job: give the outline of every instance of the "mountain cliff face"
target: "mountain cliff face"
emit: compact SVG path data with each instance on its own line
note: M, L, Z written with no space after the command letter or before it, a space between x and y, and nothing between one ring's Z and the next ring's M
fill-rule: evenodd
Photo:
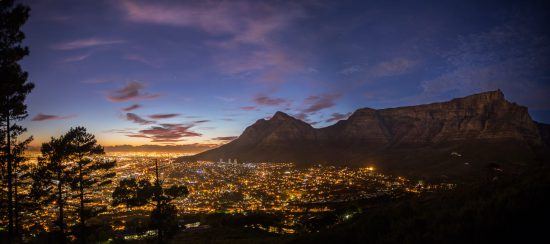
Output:
M487 162L499 162L505 165L520 164L535 158L538 151L544 147L544 141L548 136L548 126L535 123L529 115L527 108L507 101L502 92L498 90L455 99L445 102L423 105L376 110L368 108L358 109L346 120L342 120L331 126L319 129L315 129L308 124L279 111L269 120L262 119L247 128L239 138L222 146L182 160L201 160L236 159L249 162L266 161L276 162L289 161L300 163L321 163L355 165L373 164L384 170L417 175L432 171L444 176L473 168L480 171Z
M508 139L519 140L537 144L541 142L537 127L528 114L527 108L505 100L501 91L495 91L478 94L441 103L378 110L368 109L359 109L346 121L342 121L340 126L337 125L325 128L325 130L334 130L338 133L342 132L345 136L350 138L354 137L389 144L389 146L410 145L421 145L453 141L458 141L472 139Z

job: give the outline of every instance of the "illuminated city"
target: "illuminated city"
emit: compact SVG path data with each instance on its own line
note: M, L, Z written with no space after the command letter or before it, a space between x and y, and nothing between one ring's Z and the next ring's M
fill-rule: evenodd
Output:
M174 159L182 154L170 153L131 152L129 153L110 153L104 157L117 161L115 183L124 178L152 179L154 175L154 164L156 160L159 164L161 178L166 185L181 184L186 186L190 193L186 198L176 200L175 205L182 213L189 214L266 212L278 214L286 218L285 223L290 228L285 228L286 233L296 233L292 228L299 219L295 217L305 213L312 214L332 211L334 204L343 203L383 196L397 196L405 192L416 193L435 190L447 190L453 188L452 184L427 185L417 181L411 181L403 177L388 176L377 172L374 166L355 168L318 165L298 168L294 163L241 163L230 159L213 162L204 161L177 163ZM110 208L111 195L114 185L108 187L97 189L92 193L95 206L109 208L101 215L110 215L126 211L125 207ZM53 208L50 213L39 217L46 227L49 222L45 217L54 218L56 213ZM151 205L131 209L137 213L151 210ZM124 231L124 225L114 227Z

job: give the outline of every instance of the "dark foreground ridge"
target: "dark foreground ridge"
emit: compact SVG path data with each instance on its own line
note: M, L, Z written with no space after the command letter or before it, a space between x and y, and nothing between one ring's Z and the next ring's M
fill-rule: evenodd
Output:
M501 91L497 90L472 95L444 102L413 106L383 109L362 108L357 110L348 118L328 127L317 129L307 123L282 112L277 112L270 120L261 119L245 129L241 136L233 141L220 147L189 157L182 157L181 161L236 159L240 162L295 162L301 165L321 163L337 165L374 165L383 171L426 178L453 178L481 174L488 165L512 171L520 170L525 164L530 164L542 157L548 144L548 125L537 123L532 120L526 107L507 101Z

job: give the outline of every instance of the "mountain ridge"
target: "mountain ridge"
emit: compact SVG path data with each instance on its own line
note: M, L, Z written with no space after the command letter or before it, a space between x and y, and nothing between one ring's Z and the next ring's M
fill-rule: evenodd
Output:
M232 159L249 162L269 161L274 162L295 162L300 165L319 163L342 165L359 165L372 164L385 171L391 171L408 174L422 175L422 170L434 171L436 175L449 175L453 170L464 171L463 165L475 165L476 170L482 170L484 164L495 161L507 166L533 160L538 157L538 151L545 147L548 136L548 127L532 120L526 107L507 101L502 91L496 90L453 99L449 101L411 106L381 109L364 108L358 109L347 118L324 128L314 128L309 124L280 111L276 112L269 120L261 119L245 129L241 136L229 143L193 156L181 158L181 161ZM450 157L452 153L461 157Z

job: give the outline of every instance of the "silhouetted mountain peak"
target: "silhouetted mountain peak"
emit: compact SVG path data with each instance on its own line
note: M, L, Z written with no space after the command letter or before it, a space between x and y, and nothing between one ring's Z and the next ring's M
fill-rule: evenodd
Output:
M277 111L270 119L270 121L281 120L297 120L297 119L283 112L279 111Z

